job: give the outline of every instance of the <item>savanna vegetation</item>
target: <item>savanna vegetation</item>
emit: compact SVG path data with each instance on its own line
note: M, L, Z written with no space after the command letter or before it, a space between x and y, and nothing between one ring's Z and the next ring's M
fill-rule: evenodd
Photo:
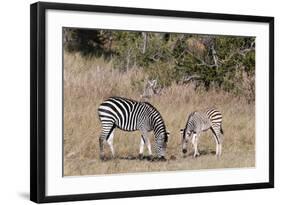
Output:
M220 36L185 34L130 32L65 28L64 35L64 174L68 176L152 171L165 171L213 168L255 167L255 37ZM98 104L110 96L121 96L138 100L147 100L157 108L164 118L167 128L170 132L167 151L167 158L173 155L177 158L166 162L153 162L134 159L138 154L140 139L140 132L127 132L116 130L114 142L117 158L103 162L99 160L98 138L101 132L101 128L97 113ZM192 148L188 149L190 156L183 158L181 151L181 141L180 130L185 124L189 113L196 110L201 110L210 107L217 107L223 114L224 139L222 152L222 156L219 160L214 156L215 144L210 131L202 134L199 143L199 149L201 156L195 159L192 158ZM153 145L153 133L149 138ZM106 148L106 154L110 157L110 151Z

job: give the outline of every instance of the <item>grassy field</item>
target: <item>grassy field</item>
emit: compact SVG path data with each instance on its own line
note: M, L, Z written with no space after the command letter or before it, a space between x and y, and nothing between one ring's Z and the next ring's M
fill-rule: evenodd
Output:
M167 150L167 160L173 154L177 159L164 162L153 162L135 159L129 160L124 158L138 156L140 137L140 132L126 132L118 130L115 131L114 145L117 158L103 162L99 160L99 151L98 140L101 128L97 113L97 108L102 101L111 96L120 96L140 100L141 90L137 82L144 78L143 73L134 68L124 73L112 68L111 62L106 62L101 58L83 58L78 54L71 54L65 53L64 62L64 175L66 176L140 172L153 171L164 171L185 170L244 167L255 167L255 104L249 104L243 99L222 91L211 90L207 92L201 89L194 91L193 85L178 85L174 84L168 88L162 90L160 95L153 96L149 101L159 110L163 117L170 134ZM197 158L192 157L193 148L189 146L189 155L184 158L181 151L181 140L180 129L184 127L189 113L196 110L201 110L213 106L217 107L223 114L224 141L222 148L222 157L218 160L215 156L215 142L210 131L202 133L199 143L199 149L201 156ZM105 146L106 155L110 156L109 146ZM152 132L149 140L154 143Z

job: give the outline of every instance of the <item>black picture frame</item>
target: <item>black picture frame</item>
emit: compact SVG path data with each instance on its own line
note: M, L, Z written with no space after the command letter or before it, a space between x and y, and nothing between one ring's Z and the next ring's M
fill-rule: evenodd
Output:
M107 6L55 3L39 2L30 5L30 200L38 203L51 202L73 201L80 200L91 200L117 198L149 196L206 192L253 189L270 188L274 188L274 17L239 15L234 15L213 13L191 12L184 11L162 10L138 8L113 7ZM45 151L46 141L46 95L45 91L46 87L46 75L45 60L46 10L49 9L71 11L80 11L125 14L145 15L165 17L178 17L183 18L206 19L255 22L261 22L269 24L269 109L269 175L269 181L261 183L237 184L184 188L173 188L167 189L115 192L66 195L46 196L46 168L45 164L46 155Z

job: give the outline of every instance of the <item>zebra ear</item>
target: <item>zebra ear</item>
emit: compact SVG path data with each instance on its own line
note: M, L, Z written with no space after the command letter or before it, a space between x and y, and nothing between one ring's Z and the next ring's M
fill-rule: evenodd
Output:
M166 133L168 137L170 136L170 132L168 130Z
M180 132L182 135L184 131L184 129L181 129Z

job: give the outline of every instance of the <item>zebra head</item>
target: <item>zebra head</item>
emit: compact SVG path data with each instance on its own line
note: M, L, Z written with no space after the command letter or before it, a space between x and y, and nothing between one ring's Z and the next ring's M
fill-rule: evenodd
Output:
M156 151L158 159L165 159L167 145L169 134L169 132L162 132L164 133L160 133L156 139Z
M187 145L188 143L191 139L192 133L194 133L186 128L182 129L181 128L180 132L182 136L182 152L185 154L187 151Z

